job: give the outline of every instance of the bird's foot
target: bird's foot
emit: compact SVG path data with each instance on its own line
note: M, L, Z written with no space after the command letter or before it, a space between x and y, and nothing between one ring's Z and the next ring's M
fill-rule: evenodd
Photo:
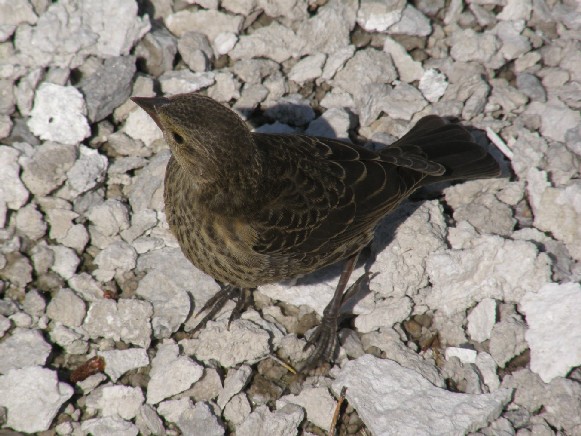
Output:
M198 315L208 310L208 312L190 333L193 334L202 329L206 325L208 321L214 318L217 313L221 310L230 299L236 299L236 305L229 318L228 327L233 320L238 319L248 304L250 299L250 289L242 289L229 285L225 285L214 296L207 301L198 313Z
M311 353L301 368L301 372L308 371L317 368L322 364L330 361L334 359L338 347L338 338L337 334L338 326L338 314L325 314L320 324L315 330L308 340L304 350L314 345L314 347Z

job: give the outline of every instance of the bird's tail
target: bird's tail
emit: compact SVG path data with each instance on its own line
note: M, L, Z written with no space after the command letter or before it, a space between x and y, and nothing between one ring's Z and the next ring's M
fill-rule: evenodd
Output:
M405 135L396 142L380 151L382 159L428 175L422 182L422 185L436 182L460 179L472 179L496 177L500 175L500 168L498 163L485 149L474 142L470 133L462 126L448 121L441 117L434 115L430 115L423 118Z

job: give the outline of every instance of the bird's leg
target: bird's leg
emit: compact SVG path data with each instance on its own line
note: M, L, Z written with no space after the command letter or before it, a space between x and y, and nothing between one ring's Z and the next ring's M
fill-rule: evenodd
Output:
M317 367L320 364L333 358L338 343L337 336L339 314L348 281L357 261L359 253L348 258L340 276L338 284L332 299L324 310L321 323L315 330L309 339L305 348L313 345L314 348L311 354L307 359L303 367L303 371Z
M233 298L237 298L237 304L230 317L228 324L229 327L231 321L240 315L240 314L244 309L248 300L249 289L242 289L229 285L222 285L220 290L212 297L207 301L198 313L199 314L208 310L208 312L190 333L193 334L203 328L209 320L210 320L222 309L229 299Z

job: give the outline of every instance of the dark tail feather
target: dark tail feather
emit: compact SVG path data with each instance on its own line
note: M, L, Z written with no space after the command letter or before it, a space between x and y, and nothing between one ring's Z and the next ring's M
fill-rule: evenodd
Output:
M500 175L500 168L496 160L482 147L475 143L468 131L460 125L451 123L436 115L431 115L423 118L405 135L400 139L380 152L382 157L387 161L421 172L428 175L422 182L422 185L438 182L460 179L472 179L496 177Z

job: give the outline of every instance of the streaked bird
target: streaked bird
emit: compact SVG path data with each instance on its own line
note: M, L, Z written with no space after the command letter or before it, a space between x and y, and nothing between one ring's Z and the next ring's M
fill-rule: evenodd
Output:
M405 135L393 144L377 151L337 140L311 136L252 133L235 112L206 96L193 93L164 97L133 97L134 101L150 115L162 131L172 153L166 169L164 198L168 223L184 254L196 267L214 277L223 287L202 309L208 311L199 327L216 314L231 297L239 297L234 314L239 313L249 292L261 285L308 274L325 266L344 260L345 264L333 297L324 311L322 321L308 341L314 347L305 365L310 368L331 359L336 349L339 311L345 294L346 286L359 254L371 241L377 223L419 187L441 181L495 177L500 173L499 166L493 157L473 141L469 132L461 126L434 115L424 117Z

